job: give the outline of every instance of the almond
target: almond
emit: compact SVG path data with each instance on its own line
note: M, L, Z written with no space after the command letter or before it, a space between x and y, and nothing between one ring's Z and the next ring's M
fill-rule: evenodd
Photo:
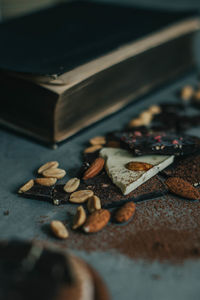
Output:
M74 229L74 230L80 227L85 223L86 219L86 214L84 209L83 206L79 206L77 209L76 215L74 217L72 229Z
M169 177L165 182L170 192L187 199L196 200L196 199L200 200L200 192L188 182L178 177Z
M72 178L65 184L63 189L68 193L71 193L77 190L80 184L80 179L79 179L75 177L76 178Z
M89 198L93 196L93 191L89 190L78 190L80 191L73 192L70 196L69 201L73 203L82 203L86 202Z
M96 145L89 147L84 150L84 153L91 153L96 152L96 151L101 149L102 147L102 145Z
M41 166L38 170L38 174L44 173L42 172L50 168L57 168L59 165L60 164L56 161L52 161L48 162Z
M93 233L97 232L101 230L106 226L110 219L110 213L108 210L102 209L94 212L88 217L83 227L83 230L87 233Z
M88 199L87 203L87 207L89 212L92 213L97 210L101 209L101 203L100 198L95 195L94 195Z
M57 168L50 168L42 172L42 175L45 176L43 177L52 178L50 177L59 179L63 178L66 174L65 170Z
M57 180L56 178L36 178L35 181L37 184L45 186L51 186L55 184Z
M93 145L102 145L106 143L106 140L104 136L97 136L90 139L90 144Z
M124 166L129 170L134 171L146 171L152 168L153 166L154 165L142 162L135 162L133 161L128 163Z
M34 180L32 179L30 180L21 187L18 191L18 193L23 193L27 191L32 188L34 184Z
M103 169L104 165L105 162L103 158L99 157L96 159L95 160L84 174L83 179L86 180L90 178L92 178L96 176L98 174L99 174L102 169Z
M55 236L61 239L66 239L69 235L68 231L64 224L60 221L56 220L54 220L50 223L50 227L52 231Z
M115 216L115 220L119 223L127 222L134 214L135 212L136 206L134 202L129 202L125 204L116 211Z

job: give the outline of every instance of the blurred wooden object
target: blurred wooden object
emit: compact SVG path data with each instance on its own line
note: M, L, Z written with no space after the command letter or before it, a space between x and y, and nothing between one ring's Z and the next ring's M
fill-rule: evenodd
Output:
M39 9L50 6L57 3L62 2L62 0L1 0L0 2L0 6L1 16L2 20L3 20L17 16L23 15L33 11L39 10Z

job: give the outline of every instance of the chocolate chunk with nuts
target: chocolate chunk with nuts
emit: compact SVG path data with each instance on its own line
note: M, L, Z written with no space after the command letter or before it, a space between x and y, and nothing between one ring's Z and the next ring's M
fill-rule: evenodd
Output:
M48 186L42 185L35 183L34 183L32 187L20 194L24 197L40 200L47 201L52 203L52 198L54 187L55 186Z
M179 177L187 181L195 186L199 185L200 183L200 154L198 153L194 155L176 159L176 160L173 164L162 171L163 174L168 177Z
M129 148L133 153L135 155L147 155L151 154L174 155L184 155L193 153L200 149L200 140L199 138L187 135L179 135L171 133L163 132L149 132L145 134L140 133L136 135L136 134L131 132L127 133L127 132L121 135L121 140L124 144L124 146Z

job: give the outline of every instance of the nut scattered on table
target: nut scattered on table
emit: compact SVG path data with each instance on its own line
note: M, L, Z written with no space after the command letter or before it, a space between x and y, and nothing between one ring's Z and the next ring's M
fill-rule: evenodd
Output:
M161 112L161 107L158 105L153 105L149 107L148 111L152 114L154 115L155 114L160 114Z
M86 219L86 213L83 207L84 206L79 206L77 209L76 213L74 217L72 229L74 229L74 230L79 228L85 223Z
M106 226L110 219L110 213L108 210L104 209L101 209L94 212L90 215L88 217L83 227L84 232L89 233L93 233L98 232L104 228Z
M35 181L37 184L45 186L53 186L57 181L57 179L55 178L36 178Z
M83 179L86 180L90 178L92 178L96 176L96 175L100 173L104 166L105 161L104 160L103 158L99 157L98 157L85 172L83 176Z
M21 187L20 188L18 191L18 193L23 193L31 189L34 185L34 180L32 179L27 182Z
M78 190L80 191L73 192L70 196L69 201L73 203L82 203L86 202L89 198L93 196L94 192L91 190Z
M193 97L194 91L193 87L189 85L187 85L183 87L181 91L181 99L185 101L187 101L191 99Z
M95 146L91 146L85 149L84 152L85 153L92 153L96 151L101 149L103 146L101 145L93 145Z
M100 210L101 208L101 203L100 198L95 195L94 195L88 199L87 203L87 207L89 212L92 213L97 210Z
M42 172L42 175L45 177L50 178L54 178L61 179L66 175L66 171L62 169L56 168L50 168Z
M73 178L72 178L65 184L63 188L65 192L70 193L71 193L77 190L80 184L80 179L79 179L75 177Z
M52 222L51 220L50 227L52 231L55 236L61 239L65 239L68 238L69 234L67 229L64 224L60 221L56 220L53 220Z
M95 137L94 137L90 139L90 144L93 145L104 145L106 142L106 140L104 136L97 136Z
M151 112L147 110L148 111L144 111L139 115L139 119L141 119L143 123L143 125L149 125L152 120L153 116Z
M129 127L138 127L143 125L143 120L139 118L134 118L136 119L132 119L129 123Z
M200 101L200 89L196 91L193 96L193 99L198 102Z
M38 174L42 174L45 170L52 168L57 168L59 165L60 164L56 161L50 161L46 163L41 166L38 170Z
M129 202L125 204L116 211L115 216L115 221L119 223L121 223L129 221L131 219L135 212L136 206L134 202Z

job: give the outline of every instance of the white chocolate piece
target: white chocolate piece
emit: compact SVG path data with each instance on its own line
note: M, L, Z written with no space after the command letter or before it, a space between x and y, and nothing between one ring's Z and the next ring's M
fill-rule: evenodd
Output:
M165 155L154 155L138 156L134 156L129 152L125 150L117 148L103 148L100 152L100 156L104 158L106 162L105 165L106 171L108 175L111 179L114 184L119 187L124 195L128 194L134 190L139 186L164 169L172 163L173 163L174 157L173 155L169 156ZM146 171L135 171L129 170L124 166L130 161L142 162L154 165L152 168Z

